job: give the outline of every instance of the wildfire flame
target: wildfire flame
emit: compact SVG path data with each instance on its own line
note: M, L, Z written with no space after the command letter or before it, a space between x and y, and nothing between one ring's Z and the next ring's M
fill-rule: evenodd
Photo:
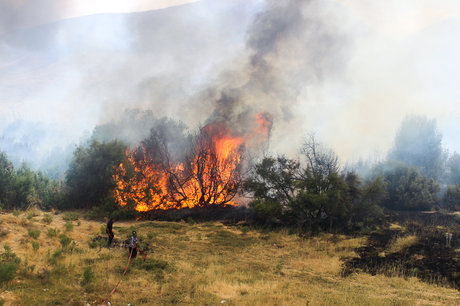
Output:
M188 160L177 162L171 162L167 152L163 152L163 161L158 161L148 157L149 155L145 146L126 151L126 162L119 165L113 176L116 186L114 193L116 201L119 205L131 207L142 212L154 210L159 210L228 205L236 205L233 200L239 186L240 179L241 155L245 146L256 138L267 138L271 128L271 118L265 113L258 113L256 117L257 127L250 133L246 135L237 135L228 130L223 123L210 124L202 128L194 144L193 152Z

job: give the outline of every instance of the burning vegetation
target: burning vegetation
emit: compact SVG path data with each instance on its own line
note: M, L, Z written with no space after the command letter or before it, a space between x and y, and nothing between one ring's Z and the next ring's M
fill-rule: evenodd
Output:
M247 146L259 147L267 142L271 127L270 115L266 113L258 113L256 117L256 127L249 133L234 133L223 122L207 124L196 135L183 137L178 151L177 141L163 129L152 130L150 137L144 140L139 147L126 151L126 161L119 164L113 176L116 186L114 191L116 203L142 212L158 210L236 205L233 200L236 195L241 182L242 158ZM174 151L170 149L176 147Z

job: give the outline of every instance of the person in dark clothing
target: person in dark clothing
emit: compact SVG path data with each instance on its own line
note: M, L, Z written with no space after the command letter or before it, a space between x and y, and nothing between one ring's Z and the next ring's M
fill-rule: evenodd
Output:
M129 253L130 255L132 251L131 259L132 258L136 258L137 254L137 244L138 240L136 231L133 231L129 246Z
M113 234L112 228L114 220L114 218L110 218L110 219L107 224L106 231L106 232L108 235L108 246L109 248L112 242L114 237L114 232Z

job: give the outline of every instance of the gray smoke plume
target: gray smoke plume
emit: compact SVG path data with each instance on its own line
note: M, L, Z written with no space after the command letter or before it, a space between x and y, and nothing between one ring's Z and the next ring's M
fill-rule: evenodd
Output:
M0 136L17 143L33 134L36 152L22 155L26 161L47 154L55 147L66 148L91 135L95 126L123 126L123 112L128 109L150 110L156 118L167 117L182 122L192 129L214 122L223 121L235 132L243 133L254 128L257 112L268 112L273 125L269 150L285 153L298 152L304 133L313 130L323 142L328 143L345 160L378 152L382 156L390 148L398 125L407 114L425 115L436 119L446 142L455 144L454 149L460 148L457 124L460 114L458 103L459 89L456 83L460 70L459 52L460 46L452 36L460 27L458 20L460 6L455 1L409 0L402 5L398 0L381 1L289 0L284 1L262 0L208 0L161 10L127 14L103 14L62 20L49 24L27 28L7 16L20 12L13 5L22 4L24 17L36 9L38 18L41 14L36 6L40 1L18 1L8 0L1 3L0 24L5 34L0 34ZM48 13L59 18L68 8L50 4ZM28 125L16 122L26 122L45 129L46 133L31 133ZM1 149L13 156L18 150L8 150L4 141ZM121 131L122 135L139 139L139 135ZM7 127L18 127L14 133Z

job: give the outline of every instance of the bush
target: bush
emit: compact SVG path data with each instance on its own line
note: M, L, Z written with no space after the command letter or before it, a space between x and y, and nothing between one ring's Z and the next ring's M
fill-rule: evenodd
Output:
M75 221L79 219L79 214L75 212L67 212L62 216L63 220L68 221Z
M418 169L402 164L385 164L380 166L388 169L382 171L387 187L388 197L382 203L384 207L395 210L407 211L414 210L429 210L436 206L439 202L438 194L441 186L432 179L421 175Z
M48 250L47 260L48 264L53 265L51 266L56 266L58 262L64 255L63 250L57 249L59 250L55 250L53 254L50 254Z
M28 211L27 215L27 219L30 220L31 220L36 216L38 215L36 214L35 210L31 210L29 211Z
M21 210L17 209L14 209L13 212L12 212L15 217L17 217L21 214Z
M190 216L187 218L187 222L189 225L193 225L196 224L195 220Z
M443 197L443 203L446 208L446 209L454 211L456 210L460 210L460 184L455 184L457 185L448 186L448 187Z
M40 246L39 242L35 241L31 241L32 249L33 247L34 252L37 252Z
M135 267L139 269L144 269L142 270L148 271L154 274L155 279L160 280L164 279L165 270L166 271L171 270L172 268L168 262L161 260L148 258L144 261L136 261L135 263Z
M67 221L65 224L65 231L68 232L72 231L73 229L73 223L71 221Z
M19 267L20 262L20 258L14 253L11 250L11 249L8 245L4 245L4 248L5 252L0 255L0 258L2 263L0 266L0 285L4 284L2 283L7 283L14 279L14 278Z
M97 239L101 237L95 237L88 242L88 246L91 248L99 248L107 246L107 241L104 239Z
M89 144L77 147L73 154L73 158L66 173L66 183L69 194L70 201L68 205L74 208L84 208L88 209L94 206L98 206L108 197L115 186L112 176L113 169L119 165L125 158L126 145L118 141L113 141L101 143L93 139Z
M91 269L90 267L86 267L83 273L83 278L81 282L81 285L86 285L90 283L93 279L94 277L94 273Z
M60 243L62 247L63 248L64 248L68 247L70 243L72 240L72 239L64 234L60 234L62 235L59 235Z
M56 237L58 232L59 232L59 230L55 228L48 228L47 232L47 236L51 238L54 237Z
M28 229L28 233L29 237L31 237L33 239L38 239L38 238L40 235L40 230L38 230Z
M42 220L43 223L49 224L53 221L53 217L49 214L44 214Z

